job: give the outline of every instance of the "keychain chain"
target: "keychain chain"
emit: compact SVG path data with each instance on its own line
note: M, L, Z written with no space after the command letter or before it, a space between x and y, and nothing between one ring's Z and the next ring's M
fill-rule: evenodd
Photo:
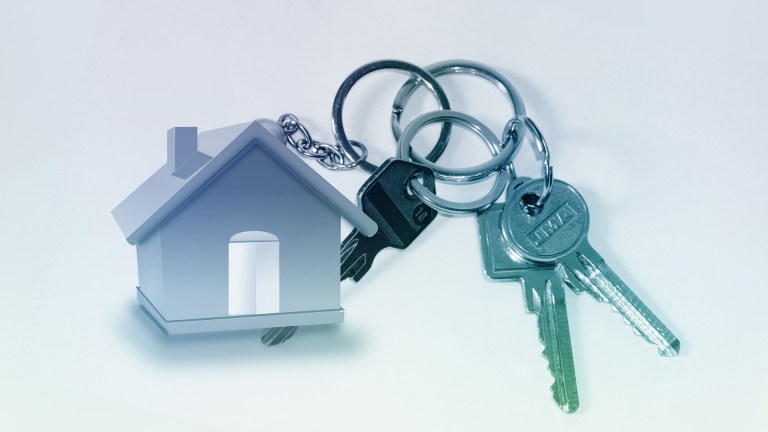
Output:
M284 135L286 136L287 141L301 156L316 160L327 169L334 170L350 170L356 168L365 158L367 154L367 150L361 143L355 142L354 145L362 150L362 155L359 159L355 161L348 158L338 144L334 145L320 142L314 140L305 125L301 123L295 115L287 113L279 117L278 122ZM298 133L298 140L296 136Z

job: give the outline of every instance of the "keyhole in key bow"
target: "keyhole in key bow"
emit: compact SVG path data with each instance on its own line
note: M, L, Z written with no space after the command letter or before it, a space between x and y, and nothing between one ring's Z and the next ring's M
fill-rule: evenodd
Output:
M405 187L405 192L409 197L414 199L418 199L412 190L411 185L411 181L417 181L423 184L424 182L424 177L423 173L417 172L410 176L406 182Z
M537 205L540 198L538 194L532 193L527 193L522 195L521 199L521 203L525 211L528 215L533 216L537 215L541 211L541 207Z

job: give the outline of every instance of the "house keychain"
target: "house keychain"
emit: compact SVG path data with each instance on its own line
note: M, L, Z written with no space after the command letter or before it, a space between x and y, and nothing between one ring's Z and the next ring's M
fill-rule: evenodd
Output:
M378 69L399 69L414 75L435 94L442 109L450 108L445 92L431 75L414 65L397 61L384 61L367 64L355 71L339 90L333 109L339 113L333 125L341 146L317 143L293 115L281 116L280 121L262 120L199 133L195 127L170 128L167 137L167 162L111 212L129 243L136 246L139 278L137 295L140 304L167 334L178 334L255 329L266 329L261 341L272 346L292 336L296 326L339 323L344 319L340 301L339 255L340 217L346 218L353 226L358 237L385 239L391 246L414 236L436 216L428 206L412 206L412 231L405 234L378 218L378 223L354 205L295 155L290 147L302 156L313 158L329 169L349 169L370 164L365 160L365 146L347 140L339 115L345 97L355 80ZM431 171L403 161L388 161L392 173L375 175L371 194L386 198L395 170L411 169L429 186ZM447 143L451 128L447 124L428 159L437 160ZM391 198L387 206L370 206L376 212L396 210L398 198ZM367 263L358 259L351 266L358 272L372 260L370 254ZM357 242L356 254L371 241Z
M485 274L492 279L513 279L522 282L526 307L538 316L539 333L554 381L551 388L555 402L568 413L577 410L579 403L564 294L564 286L610 303L638 333L657 346L661 355L674 357L680 350L680 341L612 271L585 238L589 219L585 201L571 185L553 179L548 147L533 121L526 116L521 97L504 77L483 65L465 61L440 62L422 69L407 63L389 60L367 64L353 72L338 89L331 116L337 145L316 142L295 116L286 113L276 121L261 120L197 134L196 128L173 128L168 131L168 162L112 211L128 242L136 246L139 271L138 302L168 334L263 329L262 343L276 346L294 335L298 326L341 323L344 312L340 305L340 279L360 280L372 266L375 255L386 246L404 250L425 230L438 213L477 216ZM377 166L366 159L367 147L346 137L341 114L347 93L362 76L380 69L400 69L414 76L399 90L392 108L392 129L398 143L396 156ZM449 73L467 73L489 80L509 98L514 113L499 138L482 123L467 114L453 111L435 77ZM493 156L486 162L469 168L448 168L435 163L446 147L454 124L480 135ZM296 156L293 152L335 170L362 169L372 174L358 193L356 207ZM531 135L543 160L543 179L516 178L512 162L525 135ZM493 186L481 197L465 202L454 202L437 196L436 181L469 184L495 176ZM404 106L418 85L425 85L438 99L440 110L418 116L402 131L399 125ZM441 122L441 133L433 150L425 158L411 151L411 141L422 127ZM338 261L341 216L355 227L342 243ZM508 190L505 204L495 203Z

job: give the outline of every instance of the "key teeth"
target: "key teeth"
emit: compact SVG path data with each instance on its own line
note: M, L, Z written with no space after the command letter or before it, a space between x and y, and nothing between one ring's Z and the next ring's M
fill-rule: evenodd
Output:
M574 381L573 395L569 398L567 390L567 384L562 381L558 381L558 375L555 370L555 366L547 354L550 349L547 344L542 321L545 319L544 314L544 310L547 306L543 304L546 300L542 299L536 291L526 289L526 298L529 303L529 311L535 314L537 318L538 335L539 341L542 347L541 355L547 363L547 367L553 380L550 389L552 399L564 412L569 413L575 412L579 405L578 396ZM547 289L551 288L550 284Z
M579 407L578 395L573 401L569 401L566 395L564 383L558 383L556 371L554 370L553 363L549 360L549 356L547 354L547 345L544 336L540 330L539 332L539 341L543 348L540 354L545 360L547 364L547 367L553 380L551 386L549 387L552 399L565 413L574 413ZM537 319L541 319L539 314L541 305L537 303Z
M261 342L265 345L269 347L277 345L284 343L294 335L299 327L293 326L289 326L287 327L277 327L266 329L263 333L261 338Z
M541 352L541 356L546 360L548 369L553 379L551 386L549 387L552 399L565 413L574 413L579 407L578 397L573 401L569 401L565 394L562 382L558 386L558 381L556 377L556 373L551 362L546 354L547 349L546 344L540 335L539 339L544 348Z
M612 310L621 316L625 324L631 328L634 334L649 343L657 347L660 355L667 357L671 357L676 356L679 352L680 344L679 339L675 338L674 340L667 349L661 348L648 337L635 325L619 311L616 307L609 303ZM600 301L608 303L607 299Z
M343 263L351 254L357 246L360 240L355 239L351 241L346 242L342 245L340 258L340 262Z
M340 278L341 282L342 281L350 277L354 282L359 282L359 281L365 273L364 269L368 263L367 261L367 257L364 255L359 257L345 269L345 271L341 273Z
M652 345L656 346L661 356L672 357L679 354L680 344L679 339L675 338L672 342L666 349L659 346L646 335L634 324L613 304L604 296L594 289L582 272L577 269L572 269L572 271L588 289L586 290L594 298L600 302L608 303L613 311L619 314L622 318L625 324L629 326L633 331L633 333ZM577 254L578 260L589 273L595 273L597 268L588 258L581 254Z
M612 311L619 314L622 318L623 322L631 328L634 334L638 336L647 342L655 346L656 344L645 335L642 332L639 328L635 325L623 314L619 310L616 306L609 302L609 300L594 289L588 289L587 292L595 299L600 302L609 304ZM591 263L580 255L580 262L589 270L592 265ZM586 279L580 271L574 269L573 271L577 277L583 280ZM585 283L586 287L592 285Z

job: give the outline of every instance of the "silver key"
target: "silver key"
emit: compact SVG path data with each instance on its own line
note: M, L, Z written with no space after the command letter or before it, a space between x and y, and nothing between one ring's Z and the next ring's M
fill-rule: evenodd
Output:
M574 412L579 406L574 364L567 316L562 274L558 265L549 263L535 263L525 259L511 251L507 242L502 236L501 224L503 204L496 204L478 215L477 219L485 272L491 279L519 280L523 285L528 312L537 314L540 340L544 346L543 354L547 360L554 382L551 387L553 399L566 412Z
M550 196L539 212L532 214L526 213L526 205L537 201L544 182L540 179L527 182L516 189L507 200L503 213L502 228L507 239L515 250L523 257L535 261L561 264L565 274L566 282L576 293L586 290L597 299L609 302L641 336L657 346L661 355L672 356L679 354L680 342L676 337L606 264L604 260L588 243L587 236L589 217L587 206L582 196L571 186L559 180L554 181Z

